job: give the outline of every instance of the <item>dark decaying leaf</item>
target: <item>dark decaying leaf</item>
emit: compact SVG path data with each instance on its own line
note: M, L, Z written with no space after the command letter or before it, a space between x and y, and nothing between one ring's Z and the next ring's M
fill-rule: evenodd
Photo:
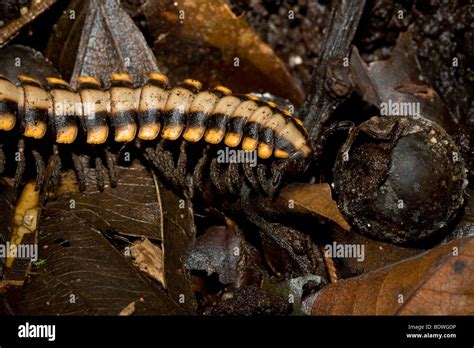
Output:
M373 103L377 107L381 107L381 103L419 103L420 107L420 115L438 123L450 133L454 130L454 125L452 119L446 106L435 90L424 81L419 68L419 63L417 60L416 51L410 31L401 34L391 55L390 59L370 63L368 67L362 60L356 48L353 48L351 59L351 68L355 79L356 87L367 102Z
M200 0L196 1L182 0L162 0L152 1L148 0L143 6L143 12L155 41L154 51L160 63L168 69L170 77L174 80L190 77L200 79L207 85L225 84L238 93L243 93L263 91L292 100L295 104L301 104L303 100L303 92L295 82L282 62L268 45L261 41L257 34L252 30L243 17L237 17L231 10L226 2L222 0Z
M122 9L117 0L90 0L86 2L74 2L70 8L78 12L72 21L68 10L66 12L49 44L48 54L60 66L64 66L64 70L69 76L71 64L71 58L78 57L75 63L71 78L71 83L75 85L75 79L79 76L94 76L102 80L107 87L112 73L126 72L132 75L136 83L142 83L146 78L149 72L159 70L154 56L148 46L143 35L126 12ZM77 34L83 27L79 44Z
M276 275L287 278L295 278L310 274L315 274L322 275L324 272L322 256L319 249L309 235L293 228L281 225L273 225L275 227L268 233L261 231L262 246L267 263ZM271 227L272 224L268 223Z
M424 252L421 250L397 246L392 244L370 239L355 232L349 233L336 226L331 229L331 241L329 245L334 242L338 245L345 246L345 245L354 246L363 246L363 259L355 257L334 258L338 275L341 278L348 278L356 276L382 268Z
M186 198L182 198L177 195L171 190L157 181L162 212L162 226L163 242L162 244L166 287L170 297L177 301L184 302L186 308L194 309L197 305L193 291L191 286L190 277L184 266L185 255L187 251L193 244L195 240L196 228L194 221L192 202Z
M16 75L23 74L38 79L41 83L46 84L46 77L58 77L59 75L49 60L48 60L39 52L29 47L18 45L10 45L0 49L0 73L12 81L19 83Z
M131 302L136 302L135 315L156 314L185 314L185 309L167 295L159 286L155 286L133 266L131 262L111 245L100 231L85 220L76 215L75 211L69 207L69 201L63 197L56 201L50 202L44 210L39 235L40 258L46 260L45 264L34 271L23 292L19 313L33 315L95 315L117 315Z
M137 163L130 167L117 167L117 173L118 183L117 188L111 188L105 180L106 188L103 193L97 190L96 175L96 169L86 169L87 185L85 193L73 192L61 192L60 199L65 201L69 205L73 206L72 212L82 221L86 221L100 231L115 233L127 236L147 238L154 240L162 240L160 209L155 186L151 173L142 166ZM66 190L64 185L60 190Z
M420 255L379 270L374 271L358 277L340 281L321 290L313 305L312 314L317 315L465 315L474 315L474 238L467 237L438 247Z
M40 15L56 2L56 0L39 0L37 1L32 1L29 8L25 7L26 12L16 19L10 22L5 26L0 26L0 48L14 38L22 28L33 21L36 17Z
M217 272L219 282L225 285L232 284L237 288L243 286L252 284L258 286L262 278L262 271L263 267L257 251L246 241L242 233L236 228L230 228L223 226L216 226L210 228L202 235L197 238L195 244L188 253L185 263L186 268L190 271L203 271L210 275Z

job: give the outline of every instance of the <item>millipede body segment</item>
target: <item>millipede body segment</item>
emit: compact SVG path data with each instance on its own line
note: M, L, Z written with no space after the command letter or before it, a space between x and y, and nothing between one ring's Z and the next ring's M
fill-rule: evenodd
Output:
M72 144L81 141L91 145L99 145L110 141L126 143L138 140L142 142L183 140L189 144L204 143L210 145L222 144L231 148L240 148L245 151L255 151L260 159L270 161L279 161L281 171L285 167L281 162L306 162L312 153L303 124L288 112L280 109L273 102L265 102L251 95L232 95L231 91L223 86L201 91L202 86L199 81L188 79L174 87L170 87L167 77L158 73L152 73L146 83L136 88L129 74L112 74L110 88L104 89L95 77L78 77L78 87L75 91L66 81L56 78L47 78L48 86L42 86L39 81L23 75L18 76L20 82L18 86L0 75L0 142L5 139L5 132L15 131L24 138L41 139L46 138L57 144ZM155 164L161 166L164 159L153 155ZM235 166L230 166L234 172L231 176L235 182ZM249 172L248 167L245 171L247 177ZM273 175L278 170L272 168ZM211 170L216 167L215 162Z
M153 140L159 137L168 140L176 140L182 136L187 142L196 143L203 139L209 144L217 144L223 141L229 147L241 146L244 151L257 150L259 158L287 158L298 152L304 157L309 157L311 150L307 143L306 134L301 122L286 111L280 110L272 103L263 102L249 95L243 96L232 95L229 89L219 86L211 90L201 91L201 82L189 79L173 88L169 87L167 78L163 74L152 73L149 80L142 86L134 88L131 77L126 74L112 74L111 89L103 90L99 81L92 77L78 77L79 86L76 92L63 80L56 78L48 78L48 88L43 88L38 81L26 76L18 76L21 82L20 87L0 76L0 130L9 131L17 127L25 137L40 139L44 137L48 131L55 137L55 143L68 144L75 142L80 132L84 132L87 144L101 144L106 142L113 128L114 142L129 142L137 138L143 140Z

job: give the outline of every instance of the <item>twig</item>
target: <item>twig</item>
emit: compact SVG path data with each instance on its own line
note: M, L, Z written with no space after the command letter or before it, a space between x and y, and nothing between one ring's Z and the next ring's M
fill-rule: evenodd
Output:
M0 30L0 47L4 46L7 42L11 40L23 27L31 22L56 2L58 0L43 0L39 2L34 2L34 6L33 4L26 14L14 20Z
M344 64L344 58L348 58L350 54L351 44L355 34L365 6L365 0L334 0L331 15L330 23L322 45L321 55L312 77L312 84L307 98L303 106L301 114L304 118L304 122L309 134L309 139L314 146L323 126L332 114L334 110L350 93L352 86L350 75L350 70L348 64Z

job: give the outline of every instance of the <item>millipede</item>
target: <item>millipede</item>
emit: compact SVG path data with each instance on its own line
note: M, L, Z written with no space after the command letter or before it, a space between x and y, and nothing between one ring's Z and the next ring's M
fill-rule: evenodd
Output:
M241 95L233 94L228 88L221 86L202 91L202 85L198 80L188 79L172 87L167 77L160 73L150 73L148 81L136 87L130 74L112 74L110 88L104 88L97 78L85 76L77 78L78 87L74 89L65 80L49 77L44 87L37 79L22 75L18 75L19 85L0 75L0 173L4 170L6 158L1 144L10 141L9 134L18 134L18 155L15 182L21 181L25 165L25 141L49 141L53 146L53 155L47 166L59 166L58 154L62 147L79 143L97 147L104 146L111 142L124 145L134 142L147 158L166 178L180 185L199 187L208 164L209 176L214 186L221 192L237 193L243 177L254 189L270 194L274 193L285 174L305 170L312 153L305 130L300 120L270 101L264 101L251 94ZM259 163L255 169L247 163L219 163L215 155L216 149L225 146L248 152L254 151L258 157ZM40 154L34 150L32 154L36 164L38 181L44 181L45 163ZM73 155L73 161L80 183L84 180L80 161ZM110 182L114 185L113 159L106 155L106 165L109 170ZM178 151L171 151L168 144L178 144ZM95 167L105 167L99 158ZM98 184L103 190L103 178ZM193 157L187 152L194 150Z

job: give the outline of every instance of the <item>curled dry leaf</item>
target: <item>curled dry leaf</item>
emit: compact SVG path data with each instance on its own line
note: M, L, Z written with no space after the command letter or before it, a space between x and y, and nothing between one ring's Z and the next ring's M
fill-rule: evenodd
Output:
M312 310L312 315L464 315L474 315L474 237L457 240L396 264L358 277L340 281L323 289L316 298Z
M131 255L133 259L135 265L137 265L139 269L153 279L159 282L165 288L166 288L164 276L163 257L162 251L160 247L152 243L147 239L142 241L138 241L134 242L130 248Z
M119 314L119 316L128 316L132 315L135 311L135 301L127 305Z
M399 35L397 43L391 55L390 59L373 62L367 66L360 56L357 50L354 46L351 57L351 68L354 78L356 87L365 100L373 104L377 107L384 107L386 114L391 115L397 113L422 116L438 123L450 133L453 129L453 121L445 104L441 98L431 86L427 85L423 79L418 60L416 47L412 39L410 30ZM416 105L420 106L418 110L414 109ZM399 110L394 109L396 106Z
M130 17L121 7L117 0L89 0L87 1L75 1L70 6L70 10L77 12L77 19L71 20L69 10L64 14L60 20L57 27L48 44L47 55L60 69L65 78L71 77L71 82L75 87L75 79L79 76L94 76L101 79L108 87L111 73L125 72L129 73L137 83L143 83L149 72L159 70L154 56L141 32ZM82 34L79 38L78 33L81 33L82 26Z
M231 10L224 0L163 0L159 1L147 1L143 6L143 12L147 18L148 24L156 40L155 45L155 51L159 61L163 61L170 70L175 70L172 75L184 75L179 78L192 76L203 80L208 84L225 83L238 92L246 92L263 90L279 96L288 98L298 104L302 104L304 96L303 92L293 79L284 64L276 55L272 49L260 39L258 35L252 30L243 17L237 17Z
M277 206L282 210L295 214L321 216L334 222L347 231L349 231L350 227L339 210L336 203L332 198L330 185L323 183L325 184L291 184L284 187L277 201Z

